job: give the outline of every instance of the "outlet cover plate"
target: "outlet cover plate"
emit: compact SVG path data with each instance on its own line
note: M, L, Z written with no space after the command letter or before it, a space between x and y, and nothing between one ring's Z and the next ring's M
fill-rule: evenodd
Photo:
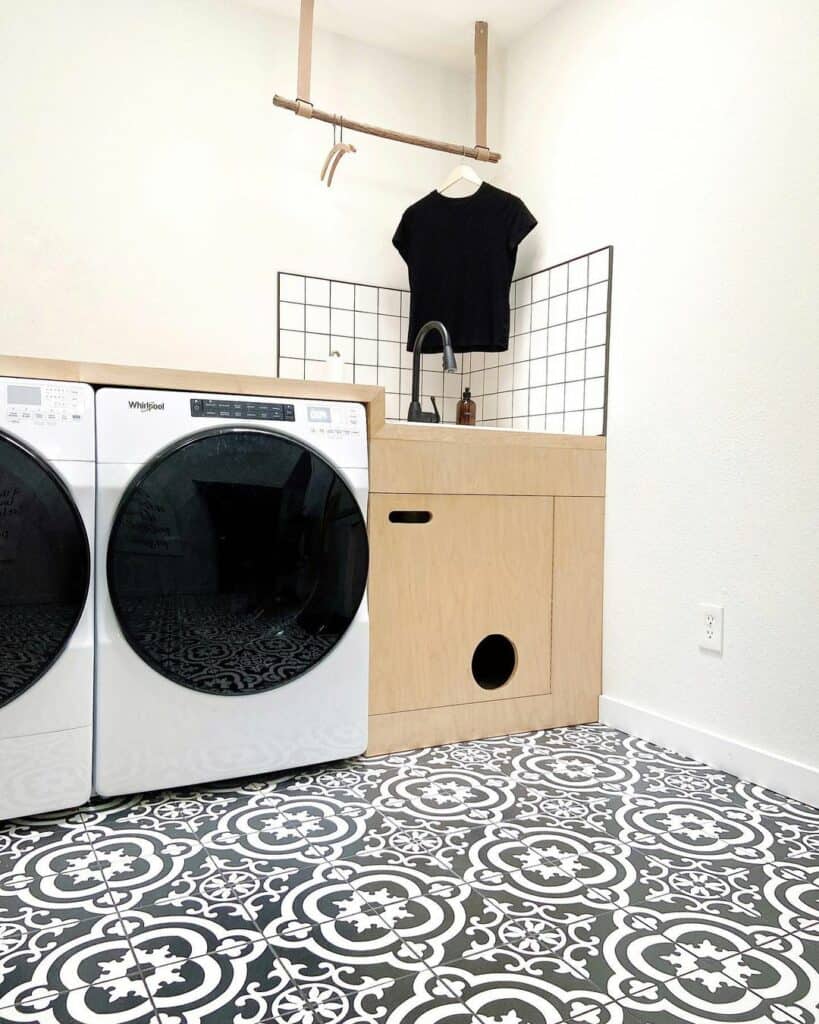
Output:
M723 645L723 626L724 610L722 606L702 603L700 607L700 634L699 645L701 649L722 653Z

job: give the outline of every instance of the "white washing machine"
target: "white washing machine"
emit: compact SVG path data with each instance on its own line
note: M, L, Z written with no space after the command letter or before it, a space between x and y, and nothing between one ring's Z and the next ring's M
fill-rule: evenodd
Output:
M93 613L94 463L94 404L92 388L84 384L0 377L0 781L0 819L67 808L83 803L91 794L94 630Z
M97 391L97 637L94 789L104 796L240 776L361 754L367 741L368 688L367 533L368 464L365 410L361 404L105 388Z

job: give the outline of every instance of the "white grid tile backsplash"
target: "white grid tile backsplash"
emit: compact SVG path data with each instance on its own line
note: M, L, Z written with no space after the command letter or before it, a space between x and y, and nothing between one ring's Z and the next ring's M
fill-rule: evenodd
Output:
M510 293L510 343L507 352L457 354L459 373L443 374L439 356L427 355L422 362L421 387L423 408L431 410L430 395L436 398L444 423L454 423L457 401L468 386L476 403L479 424L561 433L596 435L604 433L612 248L607 247L513 281ZM353 383L382 385L385 389L387 419L405 419L411 395L411 354L406 351L409 308L409 291L280 272L278 376L295 379L324 379L329 352L338 351L344 359L344 379Z

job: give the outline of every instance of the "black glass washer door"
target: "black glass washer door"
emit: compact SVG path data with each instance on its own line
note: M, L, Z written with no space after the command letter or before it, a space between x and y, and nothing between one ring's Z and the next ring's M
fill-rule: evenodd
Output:
M368 568L368 546L365 522L355 498L341 476L319 455L293 439L267 430L227 428L200 433L162 452L138 473L122 497L113 524L107 554L108 585L113 607L126 639L139 656L164 677L200 692L229 696L259 693L290 682L314 666L335 646L351 623L364 595Z
M90 582L90 551L86 531L74 500L61 478L45 461L17 440L0 432L0 708L15 699L42 677L60 656L83 612Z

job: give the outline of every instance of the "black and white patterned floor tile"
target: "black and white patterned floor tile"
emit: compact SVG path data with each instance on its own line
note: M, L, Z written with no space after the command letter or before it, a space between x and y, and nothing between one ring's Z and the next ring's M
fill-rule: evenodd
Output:
M535 1024L819 1024L819 810L600 724L544 731L325 765L256 778L92 803L76 812L0 824L0 1024Z
M86 836L81 813L67 816L50 816L17 820L0 824L0 875L5 876L16 873L38 875L56 874L65 868L65 858L72 856L81 848L86 850L91 846Z

